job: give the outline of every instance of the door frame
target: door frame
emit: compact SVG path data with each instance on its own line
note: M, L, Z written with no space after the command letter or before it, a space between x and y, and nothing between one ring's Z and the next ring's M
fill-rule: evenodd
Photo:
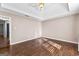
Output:
M6 22L5 26L6 25L7 25L8 22L9 24L9 46L11 43L11 17L2 15L0 15L0 20L2 20Z

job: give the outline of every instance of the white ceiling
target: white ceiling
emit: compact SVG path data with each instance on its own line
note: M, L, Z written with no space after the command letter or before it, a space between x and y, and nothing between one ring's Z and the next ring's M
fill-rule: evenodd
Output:
M38 18L38 20L42 21L47 20L51 18L59 17L64 16L70 14L79 13L79 4L77 3L46 3L44 4L44 8L41 10L40 11L39 4L37 3L1 3L0 5L2 9L2 10L9 11L11 12L12 10L14 14L15 13L25 15L31 16L37 18Z

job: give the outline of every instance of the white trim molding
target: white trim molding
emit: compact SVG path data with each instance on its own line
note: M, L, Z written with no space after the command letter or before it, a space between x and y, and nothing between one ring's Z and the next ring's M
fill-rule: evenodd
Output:
M9 20L10 22L11 18L12 17L0 15L0 19L3 20Z

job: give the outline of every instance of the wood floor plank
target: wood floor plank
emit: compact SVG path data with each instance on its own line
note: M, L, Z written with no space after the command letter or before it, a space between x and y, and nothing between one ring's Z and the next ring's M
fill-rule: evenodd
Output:
M5 48L1 48L0 50L0 54L5 55L18 56L78 56L78 45L76 44L64 42L51 39L47 38L39 38L41 39L36 39L28 41L13 45L9 47ZM52 42L54 43L49 44L49 41ZM61 46L61 49L57 48L59 46ZM43 39L44 39L44 40L43 41ZM52 44L52 45L51 46L51 44ZM55 44L55 45L54 46L54 44ZM57 47L56 46L57 44Z

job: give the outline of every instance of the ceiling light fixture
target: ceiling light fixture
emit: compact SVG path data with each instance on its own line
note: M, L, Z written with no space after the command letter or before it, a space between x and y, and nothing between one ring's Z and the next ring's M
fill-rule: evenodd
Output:
M41 10L42 9L44 8L44 4L43 0L40 0L39 6Z

